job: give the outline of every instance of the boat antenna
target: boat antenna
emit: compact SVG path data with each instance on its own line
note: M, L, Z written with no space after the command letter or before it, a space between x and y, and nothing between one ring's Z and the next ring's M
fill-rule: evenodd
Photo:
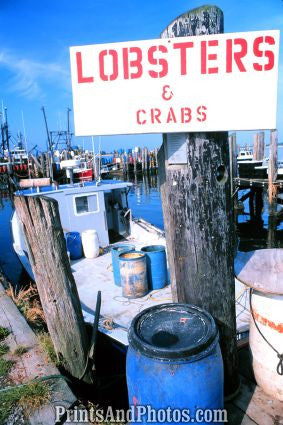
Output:
M26 131L24 117L23 111L21 111L22 122L23 130L24 140L26 152L28 152L28 146L27 142Z
M71 149L71 145L70 130L70 115L71 109L69 108L67 108L67 141L66 139L67 148L70 152Z
M25 149L27 154L27 158L28 172L29 180L31 177L30 172L29 161L28 146L27 142L26 131L24 117L23 111L21 111L22 122L23 130L24 139Z
M98 171L98 181L100 184L101 178L101 136L99 136L99 156Z
M52 146L50 137L50 133L48 128L47 119L44 106L42 106L42 110L44 119L45 125L47 136L47 150L50 151L52 150Z
M95 149L94 142L94 138L92 135L91 139L92 143L93 159L93 165L95 176L96 179L97 177L97 173L96 160Z
M11 161L10 149L9 142L9 135L8 124L7 107L4 107L3 115L4 121L4 131L6 144L6 148L8 152L9 160ZM2 103L2 109L3 107L3 101Z

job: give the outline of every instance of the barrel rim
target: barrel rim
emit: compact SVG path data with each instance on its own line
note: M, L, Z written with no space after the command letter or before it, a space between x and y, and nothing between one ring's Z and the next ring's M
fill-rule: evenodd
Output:
M142 251L146 253L150 253L165 252L166 248L164 245L148 245L143 247L142 246L141 251ZM153 250L146 250L149 248L156 248Z
M82 235L85 234L96 234L98 233L96 229L85 229L87 230L83 230L81 233Z
M67 236L74 236L77 235L75 236L79 235L80 237L80 232L76 231L69 231L71 232L67 232L66 235Z
M111 251L115 252L119 252L118 251L119 248L124 249L131 249L135 250L135 245L131 244L126 244L120 243L122 244L118 244L111 247Z
M142 261L144 260L146 255L145 253L141 251L138 251L134 250L136 251L123 252L118 255L118 260L121 261L127 261L125 262L134 261ZM136 258L123 258L122 259L123 255L130 254L130 253L135 254L140 254L140 257Z
M128 340L130 346L146 356L149 357L161 360L167 360L167 361L187 359L187 361L193 361L207 356L215 347L218 342L218 330L215 322L210 313L200 307L184 303L165 303L147 308L136 315L132 321L128 334ZM154 346L146 342L139 334L138 330L143 316L155 310L162 310L167 308L185 309L185 308L198 313L206 318L209 322L210 332L208 332L202 343L197 346L191 346L176 350L162 347Z

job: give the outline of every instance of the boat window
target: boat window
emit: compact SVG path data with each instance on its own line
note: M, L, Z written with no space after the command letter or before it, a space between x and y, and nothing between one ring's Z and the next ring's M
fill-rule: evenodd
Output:
M76 214L81 214L91 212L97 212L98 210L98 203L97 194L92 194L94 195L80 196L75 197L75 200Z

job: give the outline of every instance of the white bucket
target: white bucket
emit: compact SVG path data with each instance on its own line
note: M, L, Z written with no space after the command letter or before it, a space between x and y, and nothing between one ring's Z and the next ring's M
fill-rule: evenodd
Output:
M99 241L97 232L93 229L88 229L90 230L86 230L81 233L83 250L84 252L84 256L87 258L94 258L98 256L99 256Z
M261 332L266 339L280 354L283 353L283 295L267 294L260 292L254 290L252 296L252 308L255 321L260 331L256 328L253 318L251 316L250 337L250 345L253 361L253 368L256 380L259 386L268 394L273 398L283 401L283 376L277 373L277 369L279 364L279 359L277 354L264 339L260 333Z

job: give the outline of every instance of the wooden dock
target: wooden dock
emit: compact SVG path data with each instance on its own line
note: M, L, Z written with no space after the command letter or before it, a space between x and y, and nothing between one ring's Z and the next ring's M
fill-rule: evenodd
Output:
M283 402L273 399L263 392L261 388L256 385L252 370L252 361L250 351L248 346L247 346L239 350L239 365L241 381L241 385L239 393L235 399L225 404L228 415L228 423L231 425L279 425L283 424Z
M268 187L268 179L245 178L244 178L238 177L234 179L235 185L240 189L247 189L253 187L269 188ZM272 184L280 189L283 189L283 180L277 180Z

